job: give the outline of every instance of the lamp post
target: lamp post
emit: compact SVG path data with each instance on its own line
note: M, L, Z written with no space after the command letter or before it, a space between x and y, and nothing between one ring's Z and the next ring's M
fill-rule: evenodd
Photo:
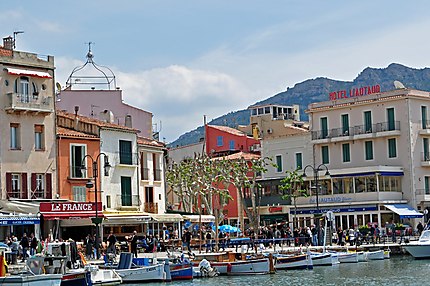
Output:
M99 218L98 213L98 201L97 178L99 177L98 170L98 162L101 155L105 156L104 157L104 165L103 167L105 176L108 176L111 166L109 162L108 157L104 152L100 152L95 159L90 155L85 155L82 161L82 170L86 169L85 159L89 159L92 165L93 177L89 179L86 184L86 188L90 189L94 187L95 201L95 218L92 218L92 222L96 225L96 240L95 242L96 256L97 260L99 257L99 225L102 221L102 218ZM93 184L92 178L95 182Z
M306 170L308 169L312 169L314 174L314 178L315 184L314 182L315 187L316 203L317 211L316 215L317 219L316 227L317 233L317 245L320 245L320 225L319 216L320 218L319 200L318 196L319 192L318 184L319 180L319 171L326 171L325 176L329 176L330 174L328 168L325 164L321 164L316 167L312 166L313 165L308 165L303 169L303 173L302 177L306 177Z

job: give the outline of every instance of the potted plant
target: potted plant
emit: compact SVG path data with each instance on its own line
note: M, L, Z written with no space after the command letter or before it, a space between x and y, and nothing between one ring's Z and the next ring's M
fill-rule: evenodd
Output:
M404 225L400 223L396 223L395 226L395 230L405 230L405 226Z
M370 232L370 228L366 225L362 225L361 227L360 225L358 229L361 234L365 235L369 233Z

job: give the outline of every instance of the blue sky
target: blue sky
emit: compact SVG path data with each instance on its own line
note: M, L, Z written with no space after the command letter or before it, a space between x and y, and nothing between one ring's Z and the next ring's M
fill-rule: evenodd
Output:
M105 1L22 1L16 0L2 2L0 25L3 37L12 35L13 31L22 30L26 32L17 36L17 50L55 56L56 66L56 80L64 85L73 68L84 63L89 41L93 42L94 61L113 70L126 102L153 113L155 123L162 125L161 136L167 143L176 140L178 136L203 124L204 114L210 120L229 112L246 108L257 101L265 99L297 83L311 78L320 77L351 81L366 67L384 68L393 62L416 68L429 67L430 55L430 19L428 15L430 1L287 1L220 0L216 1L195 0L169 1L157 0Z

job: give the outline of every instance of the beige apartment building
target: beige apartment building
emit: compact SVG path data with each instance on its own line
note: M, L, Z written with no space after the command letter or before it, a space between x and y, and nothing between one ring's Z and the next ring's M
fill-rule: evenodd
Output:
M318 207L321 212L334 211L336 226L344 228L363 225L371 222L383 227L386 223L399 222L414 224L419 220L423 221L423 213L430 205L430 123L429 119L430 93L403 88L385 92L379 92L360 96L353 94L350 98L345 91L343 98L310 104L307 111L309 115L313 161L304 163L304 171L313 191L313 196L297 199L298 214L303 222L311 220ZM318 190L318 202L315 192L316 186Z
M8 225L0 228L1 235L10 232L20 235L24 232L40 232L38 226L40 221L38 217L32 217L38 212L39 206L35 201L56 198L56 156L55 133L54 58L50 56L41 56L36 54L14 50L14 40L11 36L3 39L3 46L0 46L0 113L1 131L2 135L0 139L0 178L2 213L21 214L13 223L9 220L2 220L2 225ZM24 220L29 219L30 223Z

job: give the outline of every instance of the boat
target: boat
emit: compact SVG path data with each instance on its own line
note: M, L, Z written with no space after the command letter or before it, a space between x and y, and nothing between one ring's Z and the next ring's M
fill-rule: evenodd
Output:
M409 253L416 259L429 259L430 257L430 230L424 230L420 236L418 241L414 241L404 245L405 250Z
M183 261L185 262L170 262L169 266L170 268L171 281L184 280L192 280L193 278L193 267L192 263Z
M48 274L44 273L43 266L43 260L37 259L33 259L29 258L25 266L19 273L13 274L6 276L6 271L2 270L5 268L4 260L3 256L0 256L0 268L2 269L0 272L0 282L2 286L60 286L62 280L63 274Z
M217 277L219 275L219 271L216 269L211 267L210 262L205 259L201 260L203 261L200 261L198 266L193 266L193 278Z
M358 263L359 262L366 262L368 261L367 252L359 251L361 252L356 252L357 256Z
M310 258L311 256L313 266L331 266L337 263L338 263L338 261L337 256L331 253L325 252L327 253L310 252Z
M159 263L154 258L151 265L136 266L132 266L133 254L129 252L122 252L118 263L117 267L113 268L114 272L120 276L123 283L129 283L152 282L158 282L169 281L171 278L167 274L165 268L165 262Z
M384 260L384 250L378 250L376 251L372 251L366 252L367 258L369 260Z
M94 265L89 264L84 267L90 271L91 275L91 281L93 286L113 286L120 285L122 282L122 278L112 269L102 269L95 265Z
M339 264L340 263L357 263L358 261L358 257L357 253L353 252L355 253L344 252L340 252L337 257L338 257Z
M204 259L210 262L211 267L215 268L221 275L249 275L268 274L270 271L270 263L269 258L263 257L259 258L245 255L240 253L229 252L227 253L220 253L200 254L196 254L193 261L193 266L198 267L200 262ZM240 256L240 259L239 259L235 256Z
M275 259L275 266L276 270L283 270L304 269L313 269L313 262L310 255L308 254L290 254L292 255L284 254L280 254L278 255L274 255Z

